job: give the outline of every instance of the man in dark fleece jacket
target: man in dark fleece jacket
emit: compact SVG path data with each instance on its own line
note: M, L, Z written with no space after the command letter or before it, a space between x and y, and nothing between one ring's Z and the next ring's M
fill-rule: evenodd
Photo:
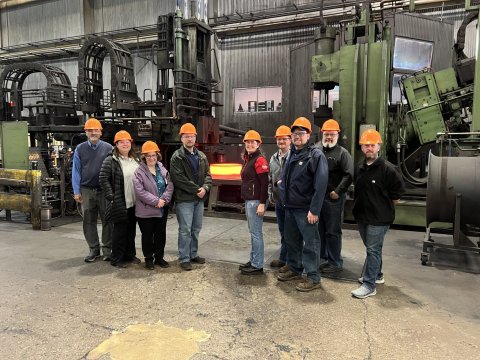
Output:
M380 134L371 128L362 133L360 140L361 149L365 156L365 160L359 164L355 172L355 200L353 210L353 214L357 222L360 235L365 245L367 254L362 277L358 281L363 284L357 289L351 292L355 298L364 298L376 295L376 284L384 283L382 268L382 249L385 235L395 218L395 206L404 192L404 184L401 176L392 163L379 156L380 146L382 142Z
M287 263L289 270L278 274L278 280L285 281L300 279L303 271L305 270L307 279L296 286L297 291L310 291L320 287L319 261L320 249L320 239L318 229L318 221L328 182L328 163L321 149L308 145L311 132L311 123L307 118L299 117L291 126L293 144L289 158L285 164L281 178L278 183L280 197L285 208L285 239L288 255Z

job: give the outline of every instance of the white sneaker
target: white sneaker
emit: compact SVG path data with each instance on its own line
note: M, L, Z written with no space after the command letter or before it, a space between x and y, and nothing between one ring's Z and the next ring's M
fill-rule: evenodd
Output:
M383 276L380 278L376 279L375 283L378 284L384 284L385 282L384 276ZM361 284L363 284L363 277L359 277L361 278L358 278L358 282Z
M362 299L365 298L376 295L376 289L369 289L367 286L363 285L357 289L351 292L354 297Z

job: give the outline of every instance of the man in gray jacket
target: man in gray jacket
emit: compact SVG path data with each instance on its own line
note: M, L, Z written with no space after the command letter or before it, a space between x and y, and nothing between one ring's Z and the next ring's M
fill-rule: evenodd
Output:
M278 226L281 238L280 244L281 244L279 259L272 260L270 264L271 267L281 268L280 271L285 271L289 268L286 266L287 260L287 250L284 235L284 227L285 211L278 194L278 187L277 183L280 179L283 166L287 159L290 152L291 142L291 129L285 125L281 125L276 131L275 137L277 143L278 151L271 156L269 164L269 184L268 191L270 204L274 204Z
M320 257L320 268L323 273L331 273L341 271L343 267L343 259L341 255L342 241L342 226L343 213L347 190L353 179L354 168L353 164L353 160L347 150L338 144L340 129L338 122L332 119L324 122L321 130L322 134L321 147L328 161L329 175L327 190L320 215L319 220L319 230L321 242Z
M176 206L176 215L179 226L178 245L180 267L187 271L192 270L192 263L203 264L205 259L197 255L199 234L202 227L203 220L204 204L208 191L210 190L212 181L209 168L209 164L205 154L197 149L195 145L197 132L193 124L187 123L181 126L180 133L182 147L174 152L170 161L170 173L174 186L174 198Z

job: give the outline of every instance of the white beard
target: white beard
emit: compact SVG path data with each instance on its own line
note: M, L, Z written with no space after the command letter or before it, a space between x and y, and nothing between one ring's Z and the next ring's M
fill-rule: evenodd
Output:
M332 141L334 142L325 142L325 139L322 139L322 146L326 148L332 148L336 146L338 142L338 138L334 140Z

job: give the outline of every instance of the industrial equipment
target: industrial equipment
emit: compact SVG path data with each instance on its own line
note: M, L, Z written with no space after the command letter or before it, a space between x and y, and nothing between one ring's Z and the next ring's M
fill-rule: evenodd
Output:
M436 221L450 222L454 229L455 239L453 248L459 249L460 245L478 252L478 246L459 234L463 233L478 234L480 226L479 220L469 221L465 212L473 211L470 199L479 199L479 186L463 186L469 178L471 182L478 177L478 161L480 154L480 140L474 133L480 130L480 116L473 116L475 59L466 57L463 53L466 25L478 17L478 11L467 17L459 30L452 61L440 50L453 48L452 26L420 15L394 11L373 13L369 1L364 1L361 6L357 6L352 19L342 22L339 27L327 26L324 22L315 34L315 45L316 55L312 57L311 70L313 87L318 93L320 103L314 114L315 125L321 126L325 120L333 117L340 122L342 130L341 144L350 151L357 163L362 157L357 143L361 133L368 128L376 128L383 136L382 154L399 167L407 185L407 193L397 208L395 223L403 225L429 226ZM329 100L332 91L339 91L338 100ZM430 237L425 245L429 249L434 246ZM347 219L352 205L347 202L346 209ZM437 200L446 196L451 200L443 202ZM457 190L462 200L455 202ZM458 135L453 139L449 135L453 133ZM453 212L457 205L460 213Z
M159 16L157 30L158 41L151 50L155 53L157 72L157 88L149 92L145 91L141 100L137 92L132 54L126 47L111 40L89 35L80 50L78 62L79 70L77 89L72 88L70 80L63 70L56 67L37 63L23 63L7 65L0 76L0 123L9 125L22 121L27 124L30 143L29 163L16 165L18 160L27 149L27 144L17 144L25 149L12 153L4 146L3 164L20 168L38 168L42 175L42 203L53 207L52 214L57 215L69 215L75 207L71 192L71 167L72 153L76 145L86 140L83 130L83 124L88 117L94 116L103 123L103 140L112 142L114 134L121 129L129 131L137 145L151 139L155 140L160 146L163 157L167 163L170 156L180 144L178 130L183 123L190 122L196 126L198 147L206 154L210 163L236 162L241 159L241 131L221 126L212 113L212 107L221 105L213 102L213 94L218 91L219 79L215 79L212 72L212 60L218 71L215 54L210 43L213 32L205 22L196 18L183 19L182 13L179 9L175 13ZM45 76L47 84L44 89L24 89L25 80L31 73L39 73ZM110 60L111 89L103 89L103 64L107 55ZM8 206L0 201L0 210ZM12 190L5 187L4 192L8 193ZM148 94L155 94L147 100Z

